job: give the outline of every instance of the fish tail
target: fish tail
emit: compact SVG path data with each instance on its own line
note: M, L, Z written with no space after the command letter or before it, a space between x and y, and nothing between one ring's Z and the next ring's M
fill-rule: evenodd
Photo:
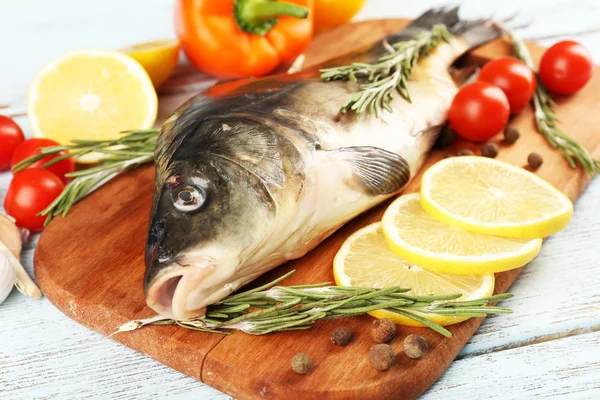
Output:
M448 8L430 9L416 19L403 31L387 39L391 42L394 42L403 40L407 40L419 33L425 31L431 31L434 25L444 24L452 35L459 37L465 41L470 49L480 46L501 36L503 31L490 19L462 20L459 16L459 7L452 8Z

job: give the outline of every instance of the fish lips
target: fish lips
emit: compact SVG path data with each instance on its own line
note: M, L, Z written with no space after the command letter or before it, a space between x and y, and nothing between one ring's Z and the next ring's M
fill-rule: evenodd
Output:
M169 266L163 267L158 274L146 287L146 301L148 306L162 316L176 320L188 320L204 316L206 312L206 307L199 308L194 306L193 302L199 290L201 290L203 281L215 270L216 264L207 260L205 262L192 266L182 266L175 263Z
M146 244L145 259L146 269L144 279L144 291L147 305L159 314L165 317L177 320L187 320L203 316L207 307L198 308L191 305L190 298L202 287L202 283L212 272L216 267L216 263L213 259L202 257L191 265L182 262L178 254L179 249L170 249L178 251L170 252L166 249L164 244L167 226L167 219L164 213L158 207L151 221Z

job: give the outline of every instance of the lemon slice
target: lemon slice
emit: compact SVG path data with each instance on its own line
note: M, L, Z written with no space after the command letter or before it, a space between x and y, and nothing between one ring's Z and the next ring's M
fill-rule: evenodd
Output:
M148 75L139 63L126 55L115 51L93 50L81 50L65 54L53 60L39 71L30 85L27 101L27 110L34 136L52 139L62 144L68 144L74 139L114 139L119 137L124 130L151 128L156 120L158 103L156 93Z
M473 300L492 295L494 288L494 275L452 275L427 271L401 258L389 249L382 230L382 224L378 222L361 229L349 237L338 252L334 260L334 275L336 283L343 286L357 286L382 288L396 286L411 288L410 295L427 295L434 294L438 295L459 293L463 295L460 300ZM388 318L399 324L409 326L423 326L422 324L404 316L385 310L379 310L368 313L377 318ZM443 326L456 324L469 318L418 313L417 314Z
M515 238L541 238L549 236L563 229L569 223L574 209L571 201L552 185L536 175L521 168L499 161L482 157L455 157L438 162L427 170L423 177L421 187L421 200L423 208L435 218L449 225L476 232Z
M542 239L512 239L467 231L444 224L433 218L422 209L418 193L399 197L386 210L382 221L384 233L392 250L401 257L431 271L463 275L480 274L488 274L518 268L528 263L540 252Z
M180 51L180 45L178 41L174 39L166 39L142 43L119 50L132 57L142 65L150 77L154 86L157 87L165 81L174 71L178 63Z

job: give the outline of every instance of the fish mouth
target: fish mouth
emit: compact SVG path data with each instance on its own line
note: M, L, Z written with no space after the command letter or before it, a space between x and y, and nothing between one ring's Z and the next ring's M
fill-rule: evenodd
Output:
M147 305L159 314L167 318L178 320L188 320L204 316L206 313L206 307L194 307L193 301L206 278L211 274L215 267L214 265L202 266L204 267L180 266L170 267L152 281L148 288L146 299Z

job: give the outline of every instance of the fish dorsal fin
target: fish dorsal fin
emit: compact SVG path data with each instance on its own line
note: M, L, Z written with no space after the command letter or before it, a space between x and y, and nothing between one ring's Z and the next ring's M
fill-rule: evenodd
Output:
M354 174L355 184L369 195L383 195L395 193L404 187L408 182L410 178L410 168L406 160L399 155L377 147L363 146L347 147L331 150L332 153L350 165Z
M273 185L281 189L285 183L285 175L277 140L277 136L270 127L248 118L239 117L231 118L224 117L204 120L200 123L193 134L187 136L175 157L179 159L201 155L207 158L219 158L234 163L260 178L267 187Z

